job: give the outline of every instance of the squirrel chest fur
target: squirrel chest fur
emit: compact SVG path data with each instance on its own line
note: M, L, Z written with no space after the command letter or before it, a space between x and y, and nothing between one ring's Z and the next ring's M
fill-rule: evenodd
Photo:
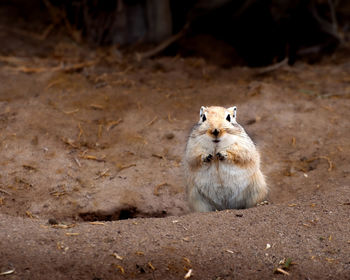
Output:
M264 200L267 194L268 190L264 177L260 169L260 156L253 142L246 133L244 129L236 121L236 107L227 108L212 106L214 107L201 107L199 121L192 130L187 143L184 163L187 183L187 193L190 206L193 211L204 212L227 209L232 209L249 208Z

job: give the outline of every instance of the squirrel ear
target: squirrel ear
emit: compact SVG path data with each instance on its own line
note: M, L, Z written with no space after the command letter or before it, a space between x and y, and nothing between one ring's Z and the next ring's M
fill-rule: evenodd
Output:
M237 109L237 108L238 107L234 106L227 109L227 110L233 113L232 114L232 115L234 119L236 119Z
M200 116L202 116L204 111L206 108L205 106L201 106L200 111Z

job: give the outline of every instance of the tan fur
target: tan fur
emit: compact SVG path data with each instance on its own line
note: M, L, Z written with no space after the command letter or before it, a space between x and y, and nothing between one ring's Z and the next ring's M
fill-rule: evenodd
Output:
M185 167L187 184L187 191L189 203L192 210L203 212L227 209L232 208L246 208L251 207L264 200L268 191L264 177L260 170L260 156L254 144L241 126L237 123L232 110L214 106L209 108L202 107L202 114L199 122L193 129L189 137L187 144L184 163ZM203 122L203 115L205 115L205 119Z

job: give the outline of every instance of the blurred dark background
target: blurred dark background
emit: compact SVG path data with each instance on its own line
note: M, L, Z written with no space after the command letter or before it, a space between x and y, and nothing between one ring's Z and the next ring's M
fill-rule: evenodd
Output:
M350 27L350 0L113 0L7 0L2 0L0 4L0 33L6 29L7 36L28 32L39 34L43 42L51 40L56 36L67 36L76 43L89 45L91 47L114 45L126 51L153 48L160 44L164 46L155 54L162 55L201 56L214 63L227 67L234 65L263 66L288 59L289 65L302 58L310 63L319 61L323 56L328 55L349 41ZM0 49L2 53L11 51L4 46Z

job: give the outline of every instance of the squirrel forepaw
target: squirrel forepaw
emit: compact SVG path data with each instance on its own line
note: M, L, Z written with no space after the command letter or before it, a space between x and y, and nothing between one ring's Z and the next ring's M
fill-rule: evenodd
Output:
M208 155L203 155L202 157L202 161L205 162L210 162L213 158L214 157L210 154Z
M225 160L227 157L227 152L223 151L222 152L218 152L216 155L216 157L220 160Z

